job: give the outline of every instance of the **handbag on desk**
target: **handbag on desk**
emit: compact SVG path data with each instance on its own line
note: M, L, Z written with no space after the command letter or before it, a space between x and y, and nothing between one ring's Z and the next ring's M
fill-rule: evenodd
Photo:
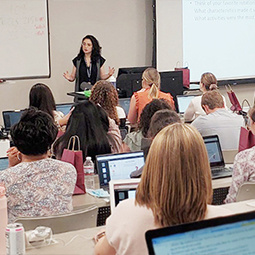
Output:
M70 138L69 141L68 145L66 149L64 149L61 159L61 161L67 162L72 164L76 169L77 173L77 178L75 187L74 194L85 194L86 192L85 186L84 183L84 178L83 159L83 155L81 150L80 149L80 142L79 137L75 135ZM77 142L77 150L75 150L75 146ZM72 143L72 148L71 146Z
M182 71L183 75L183 87L187 88L188 89L189 89L190 83L190 68L189 70L188 66L184 67L176 67L175 70L176 71ZM181 62L178 61L176 66L179 65L177 64Z

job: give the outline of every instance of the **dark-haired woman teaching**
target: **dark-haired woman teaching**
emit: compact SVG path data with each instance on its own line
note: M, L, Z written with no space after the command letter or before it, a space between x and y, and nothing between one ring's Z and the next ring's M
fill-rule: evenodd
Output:
M106 60L101 56L101 48L98 41L94 36L90 35L86 35L82 40L80 51L77 56L73 60L73 68L71 74L67 71L62 75L69 81L72 82L76 79L75 87L75 91L83 91L87 84L93 85L99 80L105 80L112 76L115 70L114 68L109 68L108 73L105 73L104 68L104 64Z

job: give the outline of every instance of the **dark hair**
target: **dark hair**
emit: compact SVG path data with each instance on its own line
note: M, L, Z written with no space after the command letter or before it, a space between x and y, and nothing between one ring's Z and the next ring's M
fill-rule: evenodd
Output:
M24 111L21 117L20 121L13 126L12 127L10 133L14 144L20 152L26 155L41 155L46 153L51 146L55 139L57 135L58 130L52 118L48 113L38 110L32 107Z
M94 62L98 60L98 59L101 55L101 48L97 39L92 35L87 35L82 39L82 43L85 39L87 39L91 40L92 44L92 49L91 60ZM77 56L80 60L81 59L84 57L84 53L82 47L82 46L81 44L80 50Z
M166 109L165 109L157 111L152 117L151 120L150 125L147 136L151 138L154 138L160 130L167 126L168 125L174 123L181 123L180 117L178 115L175 111Z
M61 158L64 148L67 148L69 140L71 136L76 135L79 137L81 145L81 149L83 153L83 160L85 161L86 156L91 156L93 161L95 160L95 156L100 154L104 154L111 153L111 150L109 142L107 133L109 128L109 123L107 115L103 110L98 108L95 104L89 101L85 101L77 104L72 112L67 124L65 133L54 143L53 150L55 155L58 159Z
M138 126L138 129L141 130L144 137L147 137L147 133L149 128L151 119L155 112L159 111L157 110L167 109L172 110L171 106L169 104L166 100L162 99L155 99L153 100L145 106L141 114L140 119Z
M107 113L109 117L115 121L118 126L120 123L118 116L116 107L118 104L118 93L114 86L113 86L111 82L103 80L98 80L92 88L91 91L91 95L89 100L95 103L96 104L100 104L100 105Z
M42 83L38 83L34 85L33 85L31 89L30 88L29 99L29 107L35 107L38 109L47 113L54 119L54 116L53 111L56 110L56 106L54 98L52 93L49 87L46 85Z

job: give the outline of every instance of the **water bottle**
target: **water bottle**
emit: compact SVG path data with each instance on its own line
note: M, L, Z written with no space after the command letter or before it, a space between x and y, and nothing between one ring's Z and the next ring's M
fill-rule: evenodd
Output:
M1 186L0 187L0 213L1 217L0 218L0 254L3 255L1 254L5 255L6 254L6 250L5 233L8 221L7 212L7 199L5 195L5 187Z
M87 156L85 161L84 164L85 183L86 189L93 189L95 188L94 183L94 164L91 158L92 157Z

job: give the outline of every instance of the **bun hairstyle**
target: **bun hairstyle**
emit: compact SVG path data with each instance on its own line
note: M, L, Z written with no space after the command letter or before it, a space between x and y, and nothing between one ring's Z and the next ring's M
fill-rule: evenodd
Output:
M160 87L160 75L158 71L154 68L147 68L143 73L142 78L147 82L150 87L149 95L147 96L151 99L155 99L158 98L158 95Z
M205 86L206 90L214 90L218 89L217 83L217 79L216 79L215 75L209 72L205 72L207 73L203 73L201 77L201 83Z

